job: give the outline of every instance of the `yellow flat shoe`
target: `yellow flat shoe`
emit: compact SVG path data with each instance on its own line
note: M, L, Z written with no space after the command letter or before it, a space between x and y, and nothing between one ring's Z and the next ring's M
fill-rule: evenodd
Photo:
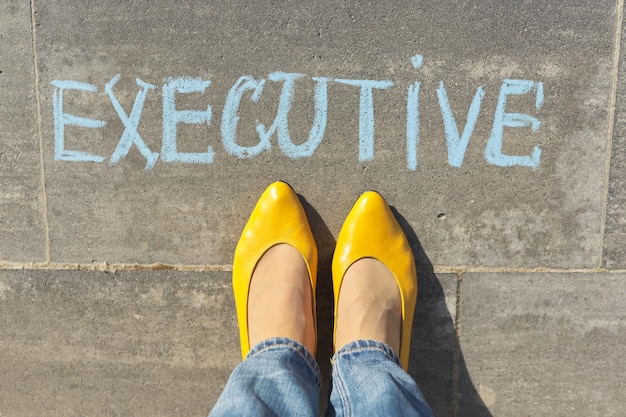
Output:
M413 318L417 296L417 277L414 259L408 240L383 197L376 192L370 191L361 195L351 210L344 223L338 237L332 263L332 274L335 309L335 335L337 326L338 300L342 282L346 272L351 265L362 258L373 258L384 264L392 273L398 285L402 304L402 318L400 348L398 355L404 369L408 368L411 334Z
M242 358L246 357L250 349L248 329L248 296L251 278L255 268L258 262L266 251L277 244L287 244L295 248L303 257L310 277L313 313L313 322L316 323L315 295L318 254L314 239L304 210L296 194L289 185L283 182L274 182L268 186L259 199L243 231L235 251L233 266L233 287L239 327ZM317 342L317 330L315 326L316 340Z

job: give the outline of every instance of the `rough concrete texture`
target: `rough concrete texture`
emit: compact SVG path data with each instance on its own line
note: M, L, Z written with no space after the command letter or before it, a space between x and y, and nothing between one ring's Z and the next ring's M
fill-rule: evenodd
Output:
M622 39L619 60L619 70L617 76L616 102L611 158L610 173L608 189L608 195L607 214L604 247L604 266L608 268L626 268L626 181L625 177L626 167L626 45L626 29L622 23Z
M41 187L41 177L39 145L33 64L32 34L30 12L28 2L13 2L1 1L0 6L0 255L0 261L26 262L31 261L46 261L46 248Z
M237 327L229 273L118 272L114 273L67 271L3 271L0 275L0 400L0 415L13 417L41 415L68 416L198 416L207 415L235 365L240 361Z
M461 315L460 346L463 359L460 364L457 407L457 416L550 416L573 415L606 417L626 415L623 349L626 339L626 283L624 274L470 274L463 274L461 286ZM485 405L490 413L484 413Z
M52 260L59 262L109 262L229 264L238 234L257 197L269 182L280 178L291 183L319 213L335 237L349 208L363 190L376 189L388 198L416 232L435 266L594 267L600 263L604 183L616 5L612 1L504 2L494 0L468 4L446 1L377 3L287 2L278 3L212 2L73 2L57 0L37 3L38 60L40 67L45 160ZM228 152L222 129L232 126L222 120L227 93L243 74L267 81L257 103L251 102L252 91L243 92L235 144L250 147L259 143L256 121L270 127L276 115L283 81L270 81L269 74L276 71L306 74L296 82L288 134L297 145L307 141L315 114L313 103L314 78L392 80L394 87L373 90L374 128L373 160L359 162L359 88L334 81L328 83L327 122L319 147L308 157L289 159L274 134L270 151L240 157ZM177 94L175 108L200 111L212 106L211 124L178 124L176 139L180 152L214 152L212 164L166 163L162 154L151 170L145 171L146 159L134 144L124 159L111 160L125 128L104 87L118 73L122 77L112 90L127 117L140 90L136 78L156 86L147 92L137 130L150 151L164 154L163 103L168 77L198 77L212 82L204 93ZM530 157L536 145L543 150L537 171L525 166L501 167L488 163L484 155L492 130L503 80L522 79L543 83L545 97L542 103L536 91L510 96L505 110L534 116L542 123L534 134L530 127L504 128L502 153ZM73 80L92 84L95 92L68 90L62 94L65 113L107 122L100 128L66 126L64 149L101 156L104 162L76 162L54 159L53 80ZM481 84L485 94L461 168L450 166L438 89L443 80L459 136L465 131L468 110ZM410 84L421 81L419 100L419 145L416 149L416 171L407 168L407 96ZM414 69L411 56L422 54L423 67Z

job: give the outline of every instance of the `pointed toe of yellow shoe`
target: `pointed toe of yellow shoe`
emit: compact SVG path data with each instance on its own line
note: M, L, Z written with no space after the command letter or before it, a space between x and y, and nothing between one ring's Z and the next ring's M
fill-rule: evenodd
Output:
M315 295L318 255L313 236L304 210L296 194L290 186L283 182L274 182L268 186L259 199L243 231L235 251L233 266L233 289L240 332L240 341L243 359L250 350L248 331L248 296L251 278L257 263L266 251L277 244L287 244L295 248L302 256L306 264L310 278L314 321L315 323Z
M368 191L360 196L347 217L339 234L332 263L332 273L335 307L335 327L339 294L344 275L348 268L356 261L363 258L374 258L384 264L393 274L397 282L402 300L402 316L401 339L399 357L404 369L408 368L412 324L417 296L417 277L414 259L408 240L383 197L378 192Z

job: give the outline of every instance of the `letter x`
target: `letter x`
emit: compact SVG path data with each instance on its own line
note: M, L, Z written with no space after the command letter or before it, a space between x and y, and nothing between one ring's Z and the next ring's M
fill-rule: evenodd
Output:
M156 87L137 78L136 82L139 88L130 116L127 115L112 91L113 86L120 80L122 74L118 74L105 85L105 91L109 97L113 106L117 113L125 128L115 150L112 155L109 164L113 165L117 163L127 155L133 143L137 147L141 154L146 160L145 170L149 170L153 168L158 158L159 154L150 150L138 133L137 129L148 90L155 89Z

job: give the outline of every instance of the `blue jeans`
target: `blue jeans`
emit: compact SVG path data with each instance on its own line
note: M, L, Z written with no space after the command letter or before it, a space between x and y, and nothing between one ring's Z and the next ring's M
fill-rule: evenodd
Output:
M272 338L261 342L252 348L244 361L236 367L231 375L223 392L209 416L213 417L230 416L304 416L317 417L319 413L319 401L321 377L319 366L305 347L293 340L285 338ZM369 340L352 341L336 353L331 360L332 368L331 394L326 416L400 416L433 417L432 412L414 380L403 370L397 357L390 347L380 342Z

